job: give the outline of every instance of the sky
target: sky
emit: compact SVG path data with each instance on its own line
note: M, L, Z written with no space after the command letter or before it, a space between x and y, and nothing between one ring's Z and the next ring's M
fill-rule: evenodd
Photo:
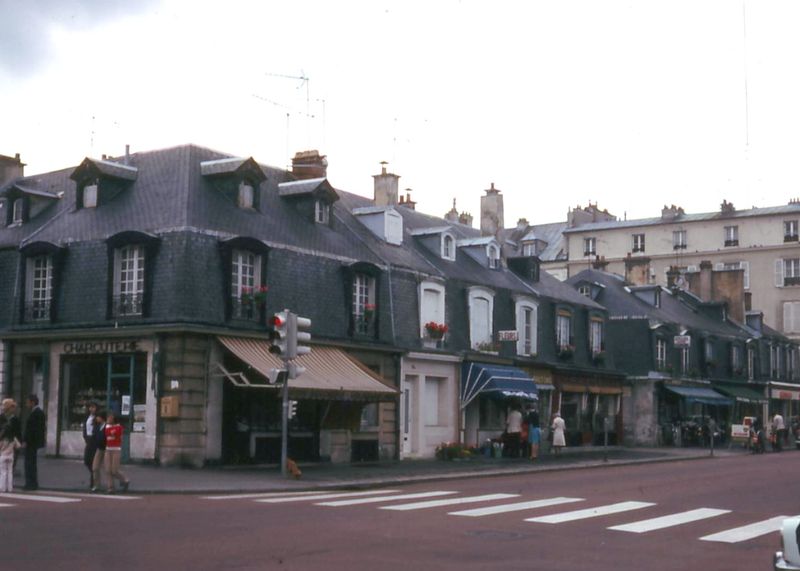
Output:
M526 1L306 0L302 2L171 0L0 0L0 155L20 154L28 175L77 165L85 158L152 150L191 143L285 168L296 151L317 149L329 158L328 180L337 188L370 197L381 160L400 178L401 191L409 187L420 211L441 216L454 205L479 220L480 198L493 182L503 193L507 228L523 217L533 224L564 221L569 208L595 203L624 219L658 216L664 204L677 204L689 212L715 212L724 198L739 208L780 205L800 196L800 6L795 0L596 0Z

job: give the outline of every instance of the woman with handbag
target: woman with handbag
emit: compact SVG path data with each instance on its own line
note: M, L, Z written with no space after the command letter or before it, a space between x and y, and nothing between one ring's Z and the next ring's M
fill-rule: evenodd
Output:
M566 445L565 438L565 422L561 417L559 411L554 414L554 419L551 427L553 438L552 446L555 454L560 454L562 448Z

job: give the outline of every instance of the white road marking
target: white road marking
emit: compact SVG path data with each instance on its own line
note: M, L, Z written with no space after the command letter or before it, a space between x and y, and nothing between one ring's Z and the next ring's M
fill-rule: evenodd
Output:
M474 517L532 509L581 501L586 501L581 498L556 497L545 499L516 503L452 512L447 515Z
M20 500L34 501L56 503L70 503L83 501L81 499L33 494L7 493L1 493L0 497L7 499Z
M517 494L509 494L500 493L496 494L491 494L458 498L454 498L445 500L434 500L422 502L418 502L393 506L383 506L379 509L403 511L462 504L468 503L506 499L520 496Z
M528 522L547 523L554 524L608 515L639 509L656 505L655 503L632 501L627 501L598 507L555 514L539 517L524 519Z
M609 527L610 530L624 531L634 533L643 533L675 526L719 516L725 514L730 513L730 510L707 508L699 508L693 510L672 514L622 525Z
M263 499L256 499L255 502L272 503L279 503L299 501L321 500L348 497L368 496L380 494L395 493L400 490L370 490L372 491L333 493L328 493L295 497L283 497Z
M0 503L0 508L5 507L14 507L15 504L4 504Z
M330 506L345 506L356 505L380 502L420 498L441 496L455 494L455 491L434 491L428 492L415 493L387 496L371 497L346 500L338 500L319 503L315 505Z
M280 492L258 493L235 494L212 496L204 496L200 499L215 500L249 499L277 497L285 497L307 495L318 495L320 491L304 491L300 492Z
M62 492L52 491L47 493L59 496L81 498L93 498L117 500L138 500L142 499L141 497L128 495L116 494L87 493L69 492Z
M770 519L716 533L698 538L703 541L710 541L728 543L735 543L748 540L781 530L783 520L791 516L777 516Z

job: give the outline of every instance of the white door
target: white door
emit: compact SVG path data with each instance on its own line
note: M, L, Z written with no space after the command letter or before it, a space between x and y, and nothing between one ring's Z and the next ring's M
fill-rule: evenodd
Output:
M401 386L401 418L402 452L403 456L409 456L414 455L416 448L414 444L415 432L414 427L415 423L414 420L416 409L415 402L417 377L412 375L407 375L404 380Z

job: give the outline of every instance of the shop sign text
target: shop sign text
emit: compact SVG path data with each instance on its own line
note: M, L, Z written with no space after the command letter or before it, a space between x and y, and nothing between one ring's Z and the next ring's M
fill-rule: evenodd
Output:
M63 353L68 354L95 354L118 353L129 353L137 351L137 341L83 341L79 342L68 342L63 344Z

